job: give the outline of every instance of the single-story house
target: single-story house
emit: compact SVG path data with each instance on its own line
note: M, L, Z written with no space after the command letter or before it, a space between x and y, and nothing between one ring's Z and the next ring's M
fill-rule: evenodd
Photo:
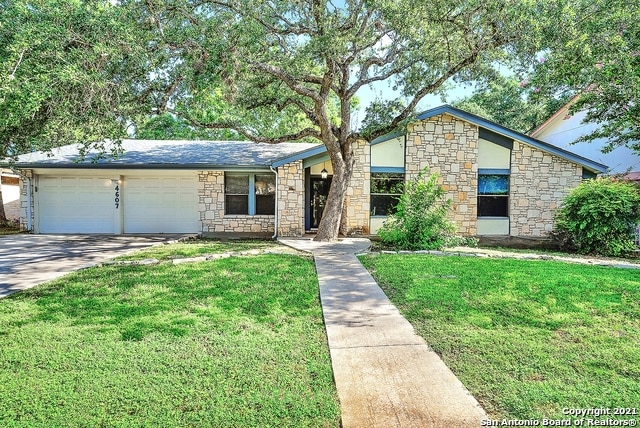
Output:
M15 168L21 172L21 226L37 233L202 233L206 235L235 234L298 236L317 227L328 191L332 170L325 148L322 144L288 143L272 145L243 142L124 140L125 154L115 160L78 161L77 146L65 146L51 155L36 153L20 156ZM451 215L461 234L472 236L495 235L521 237L543 237L552 229L554 212L563 197L583 179L606 171L606 166L447 105L423 112L402 132L355 144L356 164L346 199L346 233L374 234L394 207L400 183L413 178L425 167L441 174L441 182L453 204Z

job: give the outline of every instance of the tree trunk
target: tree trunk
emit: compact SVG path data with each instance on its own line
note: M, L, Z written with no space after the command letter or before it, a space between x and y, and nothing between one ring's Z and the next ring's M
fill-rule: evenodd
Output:
M2 194L2 171L0 168L0 224L3 223L7 221Z
M2 194L2 190L0 188L0 224L5 222L7 221Z
M353 170L352 155L347 156L347 160L343 160L341 153L334 157L330 155L332 159L333 175L331 185L321 220L318 227L318 231L314 240L322 242L331 241L335 241L338 237L340 229L345 198L352 174ZM339 158L334 161L335 157Z

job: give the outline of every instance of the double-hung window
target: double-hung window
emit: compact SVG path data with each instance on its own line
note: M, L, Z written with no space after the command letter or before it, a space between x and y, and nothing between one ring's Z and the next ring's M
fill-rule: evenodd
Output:
M484 174L481 172L478 177L478 217L508 217L509 213L509 180L508 169L504 172L500 171L496 173L488 173Z
M397 205L404 188L404 174L400 173L371 173L371 189L370 212L371 216L387 216L395 213Z
M259 174L225 173L225 214L230 215L273 215L275 212L275 176L272 174Z

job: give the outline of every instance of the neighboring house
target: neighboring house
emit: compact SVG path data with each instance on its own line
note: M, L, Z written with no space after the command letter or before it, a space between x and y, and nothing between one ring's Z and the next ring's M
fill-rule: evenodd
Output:
M77 146L67 146L55 152L53 158L41 153L21 156L17 166L28 179L22 181L22 226L40 233L201 233L205 235L236 234L266 235L299 236L317 227L331 179L331 166L324 145L295 143L272 145L241 142L161 141L124 140L125 154L113 161L77 161ZM395 206L402 182L412 179L425 167L441 174L441 182L453 203L451 215L461 233L469 236L496 235L522 237L543 237L553 228L553 215L561 199L585 177L591 177L606 170L606 166L545 143L449 106L443 106L421 113L405 132L379 138L369 144L361 140L354 145L356 163L345 203L344 233L374 234ZM329 174L322 179L323 169Z
M9 170L0 168L0 184L2 193L2 197L5 215L8 220L18 220L20 215L20 198L19 177Z
M598 129L599 125L594 123L583 123L587 111L580 111L573 115L569 113L570 106L576 101L577 97L575 97L548 119L530 133L531 137L541 140L563 149L568 150L585 157L607 165L610 169L606 172L613 174L626 173L637 173L632 176L637 177L640 172L640 155L627 147L616 147L611 152L603 153L602 149L607 143L607 139L599 139L589 143L583 142L571 144L577 139Z

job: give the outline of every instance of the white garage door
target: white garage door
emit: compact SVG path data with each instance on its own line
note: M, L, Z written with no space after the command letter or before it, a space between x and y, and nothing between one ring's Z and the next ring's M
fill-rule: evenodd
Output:
M182 177L133 177L127 176L123 190L124 228L124 233L197 233L199 229L198 197L196 176Z
M103 177L99 178L91 177L39 176L36 195L38 206L37 213L38 229L39 233L117 233L116 226L117 216L115 210L114 197L115 189L110 177Z

